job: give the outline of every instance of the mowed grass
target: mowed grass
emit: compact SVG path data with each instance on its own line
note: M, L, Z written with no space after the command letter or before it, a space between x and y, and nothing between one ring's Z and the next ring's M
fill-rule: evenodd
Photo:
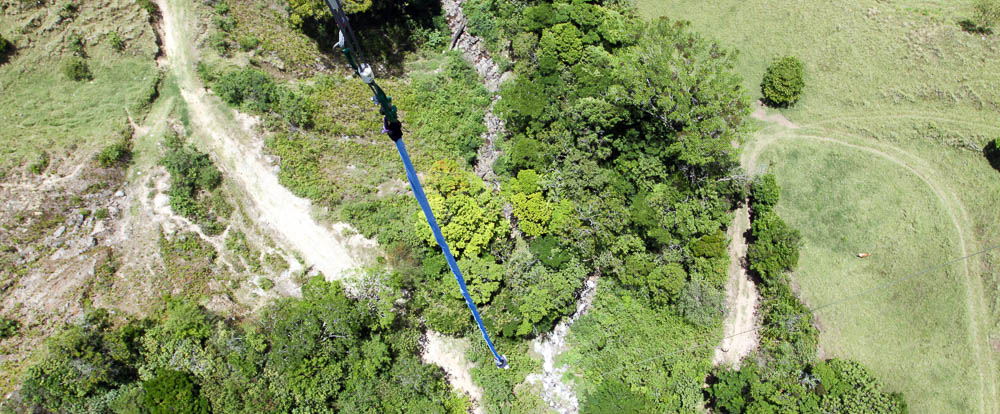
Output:
M159 74L154 59L157 49L152 27L147 21L147 13L133 2L126 0L89 0L77 3L80 11L73 18L60 21L58 12L63 3L34 8L22 4L5 10L0 30L18 49L0 68L0 144L0 168L9 168L34 161L43 150L49 152L54 161L66 153L90 154L120 138L129 113L139 119L154 93ZM92 81L73 81L62 73L60 65L74 53L70 49L70 38L78 34L83 40L86 59L93 77ZM127 46L122 52L113 50L106 39L110 31L116 31Z
M857 359L873 369L890 390L902 391L914 412L974 412L980 409L977 361L968 333L967 293L961 264L902 280L939 262L958 256L957 231L933 193L918 177L882 158L845 147L801 139L792 139L765 148L757 162L778 176L783 193L777 212L802 232L804 241L798 270L792 276L804 301L813 308L831 305L815 311L821 327L822 356ZM859 259L857 253L871 253L869 258Z
M842 296L866 284L852 285L845 280L876 280L884 274L924 267L961 256L961 245L970 254L1000 243L1000 174L988 166L980 150L988 140L1000 136L1000 59L999 36L985 37L962 32L956 21L972 16L972 1L917 0L902 2L867 0L753 0L747 1L637 0L638 12L650 19L661 16L690 21L693 29L739 52L736 67L750 96L760 98L760 78L773 57L797 55L806 66L806 91L793 108L776 110L801 127L793 133L827 138L877 150L895 157L912 170L883 160L874 172L875 155L827 141L780 140L767 147L766 158L782 183L787 197L780 211L807 236L800 271L794 276L810 306L825 303L822 299ZM914 412L997 412L996 344L1000 344L1000 250L992 250L948 271L902 282L863 301L868 308L856 311L849 306L819 311L823 332L821 346L832 355L861 359L883 379L906 393ZM859 166L876 181L824 195L800 196L799 191L819 192L818 181L845 180L857 171L843 168L839 164ZM896 235L898 254L859 261L852 255L879 246L888 234ZM761 122L762 127L747 142L749 148L791 131ZM835 169L813 167L831 152L837 153ZM831 251L834 238L817 238L818 233L843 236L841 250ZM969 360L982 365L986 385L985 396L979 384L980 366L969 366ZM884 305L900 315L893 319L878 315ZM801 153L807 146L817 154L808 157ZM912 379L902 374L913 368Z

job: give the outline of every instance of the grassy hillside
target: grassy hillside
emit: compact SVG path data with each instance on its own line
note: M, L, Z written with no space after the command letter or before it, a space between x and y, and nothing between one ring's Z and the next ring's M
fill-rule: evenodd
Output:
M881 281L989 247L1000 237L1000 182L980 152L987 141L1000 134L1000 124L995 115L1000 103L1000 74L995 69L1000 56L995 39L962 32L956 22L972 15L971 1L933 1L899 2L858 1L806 2L780 0L700 2L677 0L639 0L640 13L649 18L661 16L691 20L695 29L740 51L737 67L749 92L760 98L760 79L772 58L794 54L806 65L806 88L801 102L780 112L803 129L790 131L776 126L763 127L747 144L761 153L760 164L777 174L787 196L778 210L806 236L800 271L793 275L807 303L814 307ZM995 251L944 271L907 281L874 295L819 312L818 317L823 329L822 346L829 356L856 358L868 364L887 384L897 384L916 412L994 411L997 390L991 344L997 339L997 268L1000 258ZM873 260L860 262L851 255L874 250ZM899 159L895 164L867 150L874 149Z
M158 49L148 12L130 0L87 0L72 6L25 2L10 3L0 18L0 33L13 43L15 49L0 66L0 122L5 127L0 130L0 167L5 169L18 164L35 161L43 149L56 155L67 149L87 154L120 138L119 131L125 126L129 111L137 117L155 94L158 74L154 58ZM82 55L92 74L92 80L75 81L63 74L62 65L75 55ZM111 33L123 42L121 51L112 46Z

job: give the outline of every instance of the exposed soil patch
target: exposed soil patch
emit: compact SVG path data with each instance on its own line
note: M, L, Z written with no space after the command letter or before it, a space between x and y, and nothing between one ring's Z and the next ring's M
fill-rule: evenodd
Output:
M747 273L746 261L747 245L744 235L750 226L749 210L746 201L743 207L737 210L732 224L727 231L727 236L731 240L728 249L730 263L728 271L729 279L726 286L726 312L723 328L723 338L719 346L714 350L713 365L726 365L738 367L742 358L750 354L756 347L759 339L756 330L756 308L759 302L759 296L755 285Z

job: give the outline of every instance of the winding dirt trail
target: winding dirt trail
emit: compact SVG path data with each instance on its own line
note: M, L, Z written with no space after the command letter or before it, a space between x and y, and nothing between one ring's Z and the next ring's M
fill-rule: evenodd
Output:
M727 365L737 367L742 358L750 354L756 347L759 339L756 330L756 309L759 302L759 296L755 285L748 275L746 265L747 244L744 234L750 227L750 219L747 200L735 213L734 219L726 234L731 241L728 248L730 260L728 271L729 279L726 286L726 313L723 324L723 338L713 357L713 365Z
M375 242L356 236L344 236L350 231L347 225L339 224L330 229L319 224L312 218L310 201L297 197L279 183L277 177L262 157L260 140L241 123L236 112L227 108L216 98L209 95L195 74L195 53L197 17L183 0L157 0L162 14L163 42L169 70L177 79L183 99L188 107L196 134L204 136L201 147L212 155L223 172L241 188L246 196L249 215L263 227L268 229L287 246L300 253L308 265L320 271L329 279L338 279L347 275L360 264L358 258L374 253L377 249Z
M960 256L967 256L976 245L975 237L969 235L965 229L969 227L969 220L963 204L948 187L932 177L934 170L921 159L899 148L885 144L865 145L821 135L813 135L787 129L768 135L758 134L749 151L743 152L742 163L747 171L753 170L758 158L765 148L781 140L790 139L809 140L843 146L878 156L902 168L915 176L928 186L946 212L954 227L958 236ZM981 410L984 414L998 412L996 389L996 368L991 349L981 333L981 321L976 317L986 310L982 280L969 269L970 263L965 261L963 267L964 278L967 295L967 312L969 320L969 340L976 355L979 380ZM856 135L808 125L795 127L805 129L818 129L822 132L846 136L852 136L856 139L862 138ZM837 119L832 118L818 122L827 123ZM758 119L771 120L759 117L754 113ZM971 249L968 244L974 245Z

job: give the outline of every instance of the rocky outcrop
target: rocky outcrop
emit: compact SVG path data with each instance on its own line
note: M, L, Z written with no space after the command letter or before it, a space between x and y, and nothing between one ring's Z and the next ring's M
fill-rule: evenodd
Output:
M497 178L492 169L494 163L500 154L495 145L497 139L505 133L504 124L502 120L494 114L493 109L500 98L498 91L503 75L478 37L471 35L465 30L467 21L462 11L462 4L465 0L442 0L442 5L445 11L448 25L453 34L452 41L452 47L461 50L464 56L474 67L484 80L484 84L493 95L492 101L483 119L488 131L483 136L483 143L477 151L477 161L475 167L476 174L492 186L494 190L499 190L500 186Z

